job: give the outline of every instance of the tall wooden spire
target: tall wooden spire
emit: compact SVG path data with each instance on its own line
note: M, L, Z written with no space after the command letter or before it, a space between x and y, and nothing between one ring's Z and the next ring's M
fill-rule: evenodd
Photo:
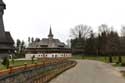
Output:
M4 25L3 20L4 8L5 10L6 6L3 1L4 0L0 0L0 57L5 57L9 55L13 52L14 52L14 42L10 34L10 32L6 32L4 29Z
M50 29L48 37L49 39L53 39L53 35L52 32L51 27L50 25Z
M6 7L6 6L2 0L0 0L0 41L4 41L5 39L5 34L4 27L3 18L4 10Z

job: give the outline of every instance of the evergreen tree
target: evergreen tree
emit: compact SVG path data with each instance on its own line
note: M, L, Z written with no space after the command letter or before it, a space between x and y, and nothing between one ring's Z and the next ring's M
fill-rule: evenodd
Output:
M9 67L9 58L8 57L4 57L2 64L8 69Z
M122 63L122 57L120 55L118 58L118 63Z
M18 38L17 40L16 45L16 53L19 53L20 51L20 46L21 42Z
M90 35L90 38L86 39L85 52L87 55L95 55L96 51L96 42L93 31L92 31Z
M109 63L112 63L112 56L109 56Z
M26 56L25 55L25 42L24 41L20 41L18 38L16 45L16 57L18 58Z

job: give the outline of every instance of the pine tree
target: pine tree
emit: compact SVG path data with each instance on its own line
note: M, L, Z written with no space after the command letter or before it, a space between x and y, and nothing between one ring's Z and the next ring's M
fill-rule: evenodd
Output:
M8 69L9 67L9 58L8 57L4 57L2 64Z

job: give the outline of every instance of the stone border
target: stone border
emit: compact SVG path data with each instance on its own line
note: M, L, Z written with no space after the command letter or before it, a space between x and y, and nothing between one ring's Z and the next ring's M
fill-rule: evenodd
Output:
M58 70L58 68L55 70L50 71L44 75L41 76L37 79L32 82L35 83L46 83L50 82L50 81L58 76L62 73L71 68L75 67L77 63L76 61L69 61L73 63L71 64L69 64L64 67L60 67ZM56 71L56 72L55 73L55 71Z

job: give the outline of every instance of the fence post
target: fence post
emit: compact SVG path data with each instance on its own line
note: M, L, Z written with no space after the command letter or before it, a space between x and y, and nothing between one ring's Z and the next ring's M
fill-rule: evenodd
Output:
M27 63L25 61L24 66L24 70L27 69Z
M11 74L13 70L13 65L10 65L9 68L9 74Z

